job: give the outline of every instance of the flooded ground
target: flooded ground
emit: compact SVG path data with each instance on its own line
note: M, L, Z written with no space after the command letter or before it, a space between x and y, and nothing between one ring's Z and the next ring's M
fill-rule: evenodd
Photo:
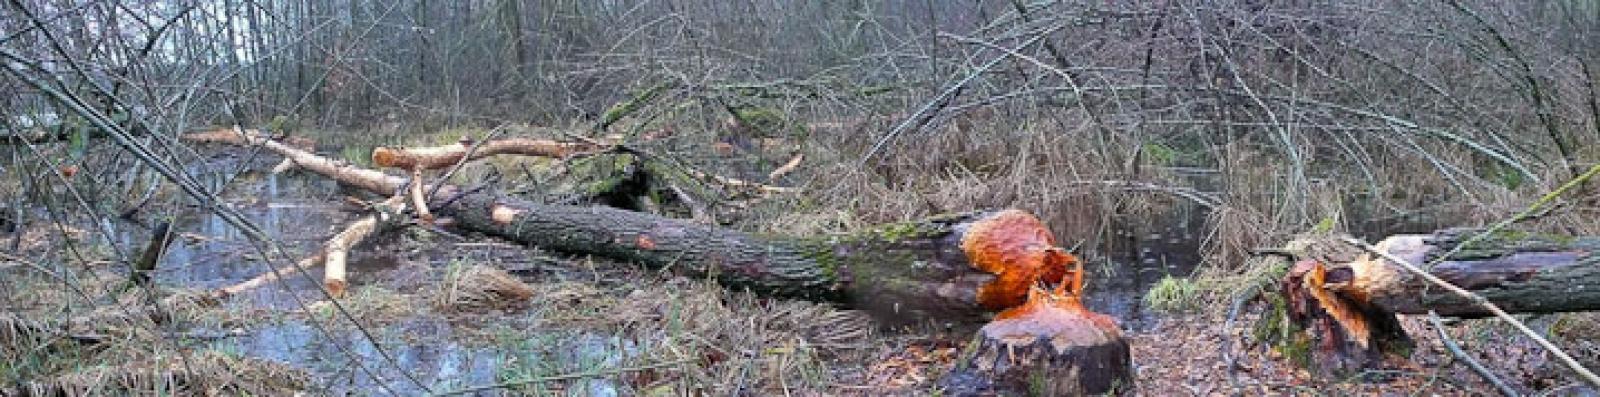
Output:
M479 238L466 239L413 230L355 250L350 268L353 296L344 302L381 347L381 351L350 323L339 318L315 286L320 280L320 269L232 298L229 307L254 317L231 329L212 330L226 336L210 343L214 349L290 364L315 374L331 392L412 394L490 384L535 375L613 368L641 354L639 341L600 330L541 324L539 313L507 312L463 317L435 313L421 293L437 286L439 277L455 262L489 263L536 284L567 280L607 283L619 264L603 264L600 270L578 258L560 258L523 247ZM256 159L228 185L224 198L292 254L310 252L357 214L334 183L317 176L268 174L272 159ZM1089 307L1122 318L1126 329L1145 327L1150 317L1140 307L1140 295L1165 275L1187 276L1199 261L1198 234L1204 217L1189 216L1190 221L1156 227L1141 227L1139 234L1123 236L1134 247L1091 264L1093 284ZM160 285L210 290L241 282L268 271L267 254L216 215L195 210L177 216L173 230L181 236L169 249L155 276ZM604 378L579 383L583 395L631 394L638 391ZM138 247L149 238L147 230L116 221L110 225L123 247ZM237 153L218 152L190 171L233 169L241 160ZM226 175L210 174L204 177L218 183ZM369 307L387 304L401 305L396 308Z
M683 316L672 312L707 302L725 306L749 306L753 312L771 311L761 299L733 305L725 292L688 298L636 283L679 283L683 280L618 263L556 255L491 239L410 228L362 245L353 252L350 270L351 294L335 308L317 287L323 273L319 268L229 299L225 319L188 325L191 334L207 335L211 349L288 364L314 374L324 389L336 394L416 394L459 389L535 377L610 370L651 361L676 348L660 341L724 330L697 331L668 321ZM220 217L193 207L173 215L173 230L179 235L154 274L158 284L174 288L212 290L250 279L314 250L361 211L333 181L315 175L266 173L277 160L273 155L251 158L236 150L209 152L204 163L190 164L189 171L211 186L226 186L222 198L275 240L285 256L253 243ZM1088 307L1119 318L1124 329L1136 335L1161 327L1168 316L1146 310L1140 297L1165 276L1191 276L1199 262L1206 213L1192 206L1179 206L1156 219L1126 219L1111 239L1093 247L1080 247L1091 271ZM463 264L483 264L502 269L534 286L543 302L523 310L459 313L441 309L436 301L443 280ZM612 376L565 384L560 391L538 383L518 391L546 392L563 391L586 395L630 395L665 381ZM878 345L953 350L966 336L886 331ZM136 250L149 240L148 228L118 219L103 224L125 250ZM769 363L774 353L762 351L724 352L712 341L698 341L702 356L741 355L752 360ZM879 368L834 368L828 378L867 382ZM857 359L863 366L885 356L868 350ZM732 381L737 385L758 367L746 367ZM638 311L639 303L664 300L672 302ZM810 358L846 354L819 350ZM702 358L702 367L723 359ZM141 214L148 221L167 214Z
M684 390L683 385L719 385L713 390L742 390L755 394L794 387L783 378L834 394L872 394L886 387L914 393L933 384L927 377L948 366L970 333L929 330L877 330L872 333L843 332L823 319L870 323L815 304L767 299L723 289L711 283L591 258L563 256L487 238L408 228L356 248L350 267L351 294L334 305L320 291L321 268L228 299L221 314L178 326L209 349L286 364L314 375L319 389L334 394L415 395L555 376L563 382L534 382L512 388L515 392L601 396L654 394ZM1165 276L1189 277L1200 263L1206 213L1192 207L1181 207L1160 219L1130 219L1106 243L1081 248L1091 273L1087 306L1118 318L1134 344L1140 382L1151 391L1217 390L1219 336L1214 320L1147 310L1141 297ZM242 154L220 150L189 169L213 186L228 186L221 196L255 225L269 234L291 259L309 253L361 212L335 183L316 176L266 173L276 160L269 156L253 159L229 182L227 170L241 169ZM241 282L286 264L215 215L191 207L172 218L177 238L154 274L159 285L182 289L211 290ZM465 312L450 309L438 301L453 274L469 264L502 269L533 286L535 303L523 308ZM1246 378L1280 391L1295 388L1296 369L1255 348L1245 358ZM125 250L137 250L150 238L147 228L119 219L102 225ZM1372 237L1393 231L1430 231L1433 225L1400 221L1357 233ZM665 363L677 365L664 372L630 370ZM466 393L497 396L507 388ZM779 379L780 384L754 384L759 379ZM142 214L146 221L166 214ZM1203 351L1172 355L1182 349Z
M213 349L282 362L311 372L334 392L364 393L388 390L403 395L489 384L535 373L563 373L613 367L638 354L638 342L596 331L541 327L534 315L511 312L462 319L448 315L435 315L419 297L403 295L433 288L441 272L455 262L490 263L531 281L576 280L587 282L606 278L573 265L580 259L552 258L538 251L485 239L458 240L454 237L412 231L357 250L352 257L352 298L345 300L346 308L388 300L406 307L377 308L373 319L361 319L381 351L355 328L339 320L314 286L320 279L320 269L235 297L229 307L258 314L259 319L231 330L212 330L225 337L212 342ZM259 158L228 184L223 196L248 219L277 240L288 253L307 253L357 214L332 182L316 176L265 173L271 158ZM1147 322L1138 297L1164 275L1190 275L1198 261L1198 227L1204 226L1201 216L1187 216L1190 222L1138 228L1139 234L1122 236L1134 247L1092 264L1094 290L1089 306L1123 320L1126 328L1144 327ZM196 210L176 216L173 230L183 237L174 242L154 277L164 286L205 290L226 287L268 271L263 252L218 216ZM150 233L122 222L112 226L123 247L141 247ZM584 395L625 395L630 390L604 378L580 384ZM241 159L231 152L220 152L194 170L234 170ZM207 174L202 178L219 184L227 174ZM354 307L368 315L371 307ZM318 322L332 332L318 330Z

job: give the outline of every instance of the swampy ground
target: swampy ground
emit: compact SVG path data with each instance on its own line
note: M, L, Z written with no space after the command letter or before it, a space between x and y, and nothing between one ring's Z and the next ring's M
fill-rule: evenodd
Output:
M322 273L315 269L225 300L220 306L189 311L162 325L129 323L113 333L119 340L91 348L9 352L5 382L31 382L29 377L80 366L117 366L204 353L277 364L304 377L291 386L335 394L424 394L516 382L472 394L663 395L937 395L940 376L949 370L977 324L929 324L889 327L864 314L820 303L766 298L720 287L715 282L593 257L563 255L459 231L412 226L361 245L352 255L350 294L335 307L319 288ZM1411 359L1346 379L1322 379L1296 365L1291 353L1262 342L1263 316L1274 309L1265 301L1253 301L1230 324L1225 310L1230 289L1272 274L1248 271L1223 275L1201 271L1206 212L1177 201L1112 233L1115 244L1077 248L1091 264L1088 307L1116 317L1132 343L1140 395L1322 394L1477 395L1492 389L1440 347L1434 331L1418 318L1403 321L1419 344ZM263 229L279 246L260 247L214 214L193 207L171 212L177 237L152 275L161 290L206 292L266 273L270 248L305 254L365 210L346 197L357 194L317 175L269 172L277 158L239 148L208 147L190 170L225 188L224 199ZM136 304L145 292L128 286L126 266L113 262L113 247L139 248L151 233L136 222L53 216L46 205L28 209L38 221L19 227L18 249L1 268L6 309L22 318L69 318L108 304L107 299ZM1534 345L1492 321L1463 321L1446 329L1519 388L1558 391L1569 378ZM468 270L484 267L501 270L532 288L532 298L490 307L457 304L454 300ZM85 258L68 280L28 259L62 255ZM1579 332L1570 326L1585 321L1554 317L1530 319L1547 331ZM1437 225L1419 223L1357 232L1370 236L1430 230ZM767 232L763 215L752 215L731 226ZM148 348L153 340L176 341L177 350ZM814 222L806 231L787 225L787 232L828 233ZM54 219L79 219L58 227Z
M1301 369L1307 347L1267 343L1286 331L1272 292L1248 294L1286 272L1251 255L1306 234L1345 233L1373 242L1391 234L1494 225L1520 214L1519 231L1600 237L1600 181L1582 179L1600 157L1600 2L1388 1L507 1L70 1L12 0L0 11L0 300L0 394L420 395L432 393L563 395L941 395L938 382L980 325L877 318L829 304L765 297L672 271L524 246L449 227L409 226L377 236L352 250L348 296L330 300L318 268L209 305L199 296L304 259L381 199L296 170L275 175L272 152L185 142L184 134L240 127L303 143L317 154L368 167L375 146L427 147L492 137L616 142L708 174L793 188L791 193L754 195L708 181L630 191L626 207L763 235L826 236L942 214L1009 207L1031 212L1089 269L1086 306L1117 318L1132 346L1138 395L1495 395L1419 318L1402 319L1417 347L1370 371L1334 378ZM617 164L501 156L465 165L447 181L546 204L620 204L582 194ZM1573 376L1547 352L1496 320L1446 322L1444 332L1518 394L1583 395ZM1600 315L1567 313L1519 317L1589 368L1600 366ZM164 220L178 237L155 267L150 286L132 286L130 267ZM219 218L207 202L213 194L245 216ZM514 288L522 299L485 299L485 290Z

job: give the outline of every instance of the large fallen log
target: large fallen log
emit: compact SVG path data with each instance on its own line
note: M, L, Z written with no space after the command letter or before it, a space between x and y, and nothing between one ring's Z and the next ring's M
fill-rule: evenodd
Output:
M962 213L884 226L847 235L807 237L761 235L613 208L538 204L486 190L467 191L445 184L429 202L443 206L434 212L452 218L460 227L543 248L572 253L591 254L680 271L691 276L712 276L725 286L777 296L833 301L874 312L882 319L959 321L985 318L988 313L1022 304L1036 280L1060 279L1073 258L1055 245L1054 238L1037 218L1018 210ZM260 145L293 161L299 169L333 178L342 184L393 197L408 182L405 178L342 163L253 134L241 139L219 139L215 133L186 136L191 140Z
M1473 292L1511 313L1544 313L1600 310L1600 250L1600 238L1545 235L1514 232L1501 232L1445 258L1430 269L1432 274L1450 283ZM1329 281L1343 296L1364 296L1375 306L1394 313L1424 314L1431 310L1442 316L1469 317L1485 317L1491 314L1470 300L1430 285L1418 276L1389 261L1369 254L1344 266L1349 269L1348 280L1342 272ZM1428 235L1402 235L1390 237L1379 243L1378 248L1415 264L1432 263L1477 232L1473 230L1447 230Z
M1442 288L1382 256L1349 247L1339 255L1301 258L1284 278L1282 292L1289 324L1301 330L1299 345L1310 349L1309 364L1330 375L1372 367L1386 356L1407 351L1410 344L1397 319L1396 314L1422 315L1431 311L1443 316L1474 318L1491 316L1485 307L1472 299ZM1396 235L1377 243L1376 249L1415 265L1433 264L1428 270L1433 275L1511 313L1549 313L1600 310L1600 238L1545 235L1516 232L1499 232L1461 249L1456 249L1479 231L1467 229L1451 229L1424 235Z

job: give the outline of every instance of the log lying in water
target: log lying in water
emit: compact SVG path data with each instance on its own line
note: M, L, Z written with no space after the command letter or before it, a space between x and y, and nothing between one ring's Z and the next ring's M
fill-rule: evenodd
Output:
M1024 303L1029 290L1039 279L1060 279L1072 258L1059 248L1040 220L1022 211L1012 210L955 214L884 226L847 235L803 237L761 235L614 208L539 204L489 191L466 191L447 185L439 188L435 212L452 218L461 227L531 245L570 253L591 254L681 271L693 276L712 276L725 286L777 296L833 301L873 312L886 320L921 320L961 321L985 318L988 313ZM334 179L346 185L391 197L403 187L407 179L334 161L254 134L238 143L256 144L287 157L302 169Z
M1285 277L1283 291L1290 323L1304 329L1315 364L1328 373L1365 368L1377 363L1386 354L1402 351L1410 345L1395 314L1426 314L1432 310L1440 315L1467 318L1486 317L1492 315L1477 303L1432 284L1402 267L1369 252L1336 261L1305 259L1296 264ZM1437 262L1430 270L1433 275L1481 297L1510 313L1549 313L1600 310L1600 238L1544 235L1502 231L1456 252L1456 248L1478 232L1470 229L1451 229L1424 235L1400 235L1389 237L1376 245L1377 249L1420 266Z

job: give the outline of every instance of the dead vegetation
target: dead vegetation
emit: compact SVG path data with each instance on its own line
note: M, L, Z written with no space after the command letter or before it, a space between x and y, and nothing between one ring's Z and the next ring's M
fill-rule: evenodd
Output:
M344 201L343 192L299 174L259 176L278 159L257 152L196 149L175 139L195 126L241 124L352 165L372 166L375 147L450 147L432 166L453 166L464 136L620 143L662 161L552 150L567 159L499 157L468 163L437 182L502 190L538 202L613 205L752 232L813 235L978 208L1020 208L1033 213L1090 267L1089 290L1105 288L1134 309L1110 309L1127 318L1141 394L1472 393L1489 390L1424 336L1418 361L1356 379L1316 380L1293 369L1299 353L1263 342L1273 330L1248 327L1278 309L1259 292L1287 271L1250 254L1308 231L1370 236L1490 224L1519 211L1600 158L1600 107L1595 107L1595 7L1589 2L1555 2L1519 8L1493 3L1102 2L852 3L618 3L426 2L205 3L181 7L141 7L115 1L81 5L69 13L50 2L24 1L3 7L0 88L19 95L1 102L0 212L0 305L6 384L40 379L38 391L63 391L78 369L148 374L73 391L279 394L286 391L239 374L177 371L175 350L192 347L201 360L218 360L231 342L201 345L180 335L215 326L243 331L239 345L266 338L248 333L273 321L316 321L338 331L315 339L394 350L416 346L415 317L448 318L459 339L508 355L506 372L462 387L604 370L618 373L515 386L529 394L609 387L640 394L929 394L968 335L941 329L882 330L858 312L719 289L714 283L518 248L485 254L499 242L439 227L410 227L351 253L348 294L340 307L313 293L296 303L253 296L310 291L292 271L219 310L129 290L122 272L144 238L139 225L174 218L199 257L170 257L154 273L160 287L200 290L238 282L313 254L338 227L281 211L292 206ZM1468 320L1447 325L1450 334L1524 392L1561 393L1569 382L1541 351L1495 323ZM1595 184L1590 183L1519 224L1530 231L1600 235ZM1600 365L1600 317L1570 312L1529 321L1590 366ZM540 366L576 340L610 346L589 366ZM293 389L323 391L337 372L318 368L295 380ZM210 217L213 201L248 211L255 228ZM399 256L405 271L371 269L362 257ZM345 359L393 372L383 353L368 352ZM286 201L276 192L310 184L315 194ZM593 200L588 192L619 187L626 195ZM280 226L315 222L313 231ZM1171 228L1194 220L1198 230Z
M182 357L159 357L130 361L118 364L93 366L75 370L63 375L28 381L12 389L1 388L7 395L24 396L155 395L291 395L305 391L310 383L310 375L304 371L266 360L232 357L220 353L207 351Z
M448 268L436 300L436 305L443 310L460 312L490 309L503 309L527 306L535 293L531 287L500 269L482 265L469 265L465 266L452 266Z

